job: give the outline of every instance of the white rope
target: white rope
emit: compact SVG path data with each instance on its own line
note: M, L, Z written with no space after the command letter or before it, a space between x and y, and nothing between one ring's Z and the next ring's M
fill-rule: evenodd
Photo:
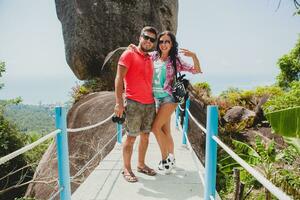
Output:
M189 115L194 122L203 132L202 132L201 132L204 136L203 131L205 133L207 133L207 131L195 118L190 112L189 109L187 110Z
M67 129L68 132L78 132L86 130L93 128L94 128L101 125L105 123L111 119L113 117L114 113L106 119L96 124L90 126L78 128L72 129Z
M51 196L48 200L53 200L59 193L60 195L60 192L65 188L61 187L55 194Z
M99 155L97 154L102 154L102 152L107 146L107 145L111 143L113 139L117 136L117 131L116 133L98 152L93 156L91 160L86 163L75 175L71 177L71 180L82 174L86 169L89 164ZM123 127L122 132L124 129Z
M178 107L181 111L184 111L184 108L181 108L181 106L179 104Z
M27 151L32 149L38 145L49 139L54 137L59 133L62 131L58 129L54 131L34 142L24 147L9 154L1 158L0 159L0 165L10 160Z
M216 136L212 136L212 137L228 154L235 160L245 169L254 177L266 188L275 196L279 199L282 200L291 200L291 198L278 188L275 186L260 173L258 172L236 154L227 146L217 137Z
M187 142L187 146L191 153L195 163L199 164L199 166L201 165L203 169L201 170L197 167L198 172L202 183L204 185L205 183L204 178L204 174L200 171L204 171L203 165L202 164L199 160L199 159L195 153L189 140L187 134L184 134L185 137ZM183 130L181 126L179 124L178 128L179 126L179 131L182 132L183 132ZM215 199L221 199L218 194L216 190L216 194L217 198Z

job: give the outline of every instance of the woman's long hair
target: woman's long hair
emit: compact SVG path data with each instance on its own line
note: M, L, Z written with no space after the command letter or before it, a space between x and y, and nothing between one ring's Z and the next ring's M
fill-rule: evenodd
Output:
M172 44L172 46L169 52L169 55L172 62L172 64L175 70L176 68L176 63L178 52L178 43L177 43L175 35L171 32L169 31L165 31L161 33L160 33L158 37L157 43L157 47L156 47L158 54L159 52L160 57L162 53L159 47L159 43L160 39L163 35L168 35L170 37Z

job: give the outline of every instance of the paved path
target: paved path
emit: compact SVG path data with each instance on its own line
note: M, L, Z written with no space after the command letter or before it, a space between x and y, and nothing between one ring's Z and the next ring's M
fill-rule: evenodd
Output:
M203 173L203 169L200 165L195 156L187 147L181 145L182 135L179 131L175 129L175 125L172 124L172 132L175 144L176 168L172 170L172 174L166 175L157 170L158 174L153 177L136 172L137 158L137 144L135 145L132 162L133 170L140 182L135 183L129 183L125 181L121 173L122 169L122 155L121 146L117 145L115 147L112 151L99 165L90 175L86 180L72 195L72 200L150 200L154 199L165 200L196 200L203 199L203 185L199 173ZM151 132L150 141L146 157L147 165L156 169L161 156L160 154L158 145L153 134ZM138 137L136 143L138 143L139 139Z

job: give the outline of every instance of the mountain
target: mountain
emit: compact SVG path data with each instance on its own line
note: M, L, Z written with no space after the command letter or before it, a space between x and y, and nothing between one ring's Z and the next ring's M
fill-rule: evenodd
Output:
M10 121L15 124L19 128L20 132L27 133L35 132L36 133L44 135L51 132L56 129L55 126L55 105L31 105L20 104L16 105L10 105L6 106L4 112L4 116Z

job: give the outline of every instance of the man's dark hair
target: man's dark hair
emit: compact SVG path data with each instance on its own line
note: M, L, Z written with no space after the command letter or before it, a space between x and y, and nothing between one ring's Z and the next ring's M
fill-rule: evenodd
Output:
M155 37L157 37L158 33L157 29L153 27L149 26L145 26L142 30L141 32L141 36L144 32L149 32L155 34Z

